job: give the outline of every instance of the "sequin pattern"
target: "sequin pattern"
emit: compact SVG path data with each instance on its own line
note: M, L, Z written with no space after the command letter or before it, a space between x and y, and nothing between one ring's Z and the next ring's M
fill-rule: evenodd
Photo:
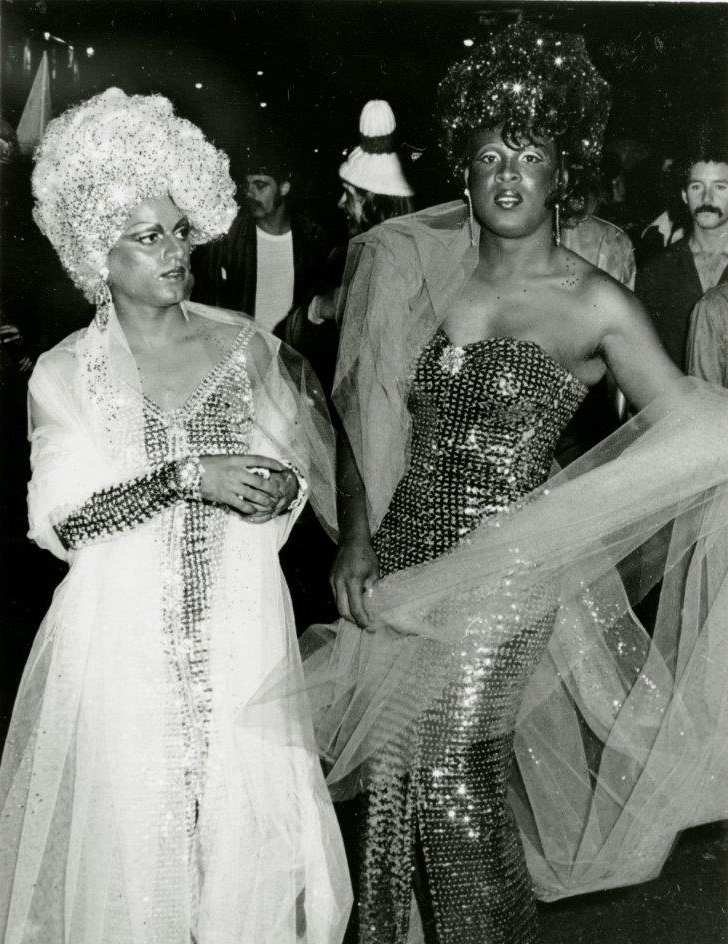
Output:
M359 944L405 944L414 877L422 914L437 944L531 944L535 939L535 908L520 841L505 797L512 761L512 730L520 696L553 625L543 600L551 588L537 587L528 598L513 602L521 629L515 634L491 626L481 642L476 624L456 666L457 683L447 686L439 701L376 756L368 773L369 789L363 800L357 923ZM413 420L411 460L374 540L383 575L444 554L483 520L503 511L546 480L559 436L587 389L534 343L508 338L494 338L457 348L438 330L417 360L408 404ZM422 648L418 673L433 672L438 650L426 643ZM513 615L502 620L512 626Z
M187 502L176 504L164 512L163 531L166 536L164 586L163 631L171 676L176 691L184 744L188 834L192 844L199 809L204 793L206 763L211 739L210 722L212 692L209 675L209 646L207 616L221 555L225 510L207 503ZM251 330L243 327L228 357L222 359L182 407L173 411L162 411L149 399L145 399L145 443L149 461L167 463L191 455L249 453L253 403L245 356Z
M245 356L252 329L244 326L231 347L179 410L165 411L145 396L141 410L142 428L126 429L125 418L140 411L128 409L126 398L135 396L122 385L111 383L108 361L102 356L88 358L84 376L90 401L98 405L97 417L107 441L116 442L123 455L138 466L141 456L150 472L93 494L80 508L72 510L55 528L66 546L76 547L154 520L159 524L163 614L163 639L175 707L174 724L167 735L170 758L180 759L185 785L185 816L190 862L190 890L193 902L196 895L195 838L201 802L212 802L205 794L207 762L212 741L208 617L222 552L227 511L220 506L200 501L198 481L188 481L190 457L208 454L240 454L250 452L254 404Z

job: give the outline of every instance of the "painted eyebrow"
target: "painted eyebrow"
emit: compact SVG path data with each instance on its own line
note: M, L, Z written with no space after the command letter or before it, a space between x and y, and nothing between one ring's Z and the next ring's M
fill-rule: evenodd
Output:
M145 228L149 228L160 231L163 231L164 227L161 223L154 221L144 222L146 221L140 221L129 225L130 230L140 227ZM174 225L173 230L178 228L182 224L190 225L188 217L183 216Z

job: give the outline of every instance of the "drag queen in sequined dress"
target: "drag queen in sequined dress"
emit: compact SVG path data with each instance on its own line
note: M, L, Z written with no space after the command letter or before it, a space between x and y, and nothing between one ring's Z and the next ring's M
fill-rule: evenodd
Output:
M112 88L51 121L38 153L34 176L35 216L77 284L97 305L95 321L41 357L30 381L32 480L29 487L30 537L71 565L37 636L18 694L0 771L0 935L7 944L68 941L77 944L223 944L227 942L339 944L351 897L340 837L305 716L250 709L249 698L273 663L299 660L288 594L277 557L306 494L322 495L333 452L315 386L307 388L303 368L276 340L240 315L187 302L190 247L224 233L236 212L227 160L161 96L130 97Z
M350 853L356 902L350 935L361 944L403 944L412 939L411 902L414 894L428 944L532 944L536 940L535 905L521 841L506 794L514 756L514 727L527 684L543 655L559 612L570 613L566 591L580 563L575 546L583 534L594 540L594 561L618 512L592 536L588 502L579 524L546 515L528 524L529 506L550 473L557 441L588 389L610 370L636 410L679 386L681 381L632 293L560 245L560 229L584 212L589 175L597 169L608 108L607 88L589 61L581 39L518 24L452 67L440 88L440 115L446 152L466 185L467 210L455 203L389 222L354 241L347 268L347 296L334 394L349 440L341 449L340 550L332 577L342 615L369 631L359 634L344 627L304 664L319 700L314 717L334 797L353 800L342 821L354 821ZM578 598L581 614L590 599L585 589ZM536 789L549 790L548 779L536 779ZM605 508L620 506L605 492Z

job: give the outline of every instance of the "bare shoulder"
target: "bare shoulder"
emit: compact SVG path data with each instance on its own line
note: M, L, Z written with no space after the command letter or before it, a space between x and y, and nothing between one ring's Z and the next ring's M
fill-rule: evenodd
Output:
M583 309L586 315L593 319L594 325L602 336L610 333L623 331L641 327L649 323L649 317L643 305L630 289L606 272L583 260L584 268L581 273L581 289Z

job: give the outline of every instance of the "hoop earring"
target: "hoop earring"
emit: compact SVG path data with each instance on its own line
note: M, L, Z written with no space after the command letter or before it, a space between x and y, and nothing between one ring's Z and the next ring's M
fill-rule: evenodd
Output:
M464 188L464 195L468 203L469 215L470 243L471 247L475 247L476 245L474 219L473 206L469 188Z
M561 245L561 210L560 201L557 201L554 205L554 242L557 247Z
M105 266L100 272L100 281L96 290L94 302L96 307L95 318L98 325L102 330L107 327L113 302L111 294L107 280L108 276L108 270Z

